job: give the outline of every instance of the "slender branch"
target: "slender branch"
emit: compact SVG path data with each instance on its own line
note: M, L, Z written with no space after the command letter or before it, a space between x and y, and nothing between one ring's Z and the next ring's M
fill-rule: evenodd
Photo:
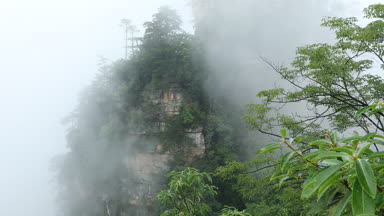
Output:
M249 174L258 172L265 169L273 167L279 164L271 164L273 165L269 165L258 169L253 171L243 172L238 174Z
M282 76L283 78L296 87L300 89L302 89L305 87L300 86L289 79L288 78L288 77L283 74L273 63L264 57L259 57L274 70Z
M284 139L283 142L294 152L299 156L303 159L302 160L307 162L314 166L314 167L319 168L320 168L320 166L307 159L304 159L304 158L303 154L297 151L292 145L288 143L286 139Z
M281 138L281 136L270 132L265 131L261 129L258 129L258 131L264 134L269 135L275 137Z

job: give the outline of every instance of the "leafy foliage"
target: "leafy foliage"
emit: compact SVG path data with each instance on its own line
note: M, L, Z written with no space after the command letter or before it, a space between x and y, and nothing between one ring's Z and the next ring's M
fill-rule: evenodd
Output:
M384 6L380 4L368 6L364 11L366 18L377 18L365 26L358 26L356 18L340 18L332 17L323 19L323 25L335 31L337 40L335 44L315 44L298 48L296 57L289 68L275 65L269 61L264 60L273 68L292 86L290 90L280 88L262 91L257 95L263 98L263 103L248 105L248 110L244 117L244 121L250 129L256 129L262 132L281 138L280 142L270 144L261 149L260 153L267 153L283 148L288 148L284 152L288 152L281 156L275 171L271 177L271 181L281 186L294 183L302 185L301 198L306 200L314 198L318 206L330 215L381 215L383 211L382 198L383 194L382 169L382 154L377 145L383 145L383 136L376 132L384 132L382 121L382 102L376 100L383 97L384 85L382 77L369 72L374 66L373 57L383 65L384 45L383 35L384 25L383 15ZM301 103L306 102L310 108L306 115L290 115L278 113L284 105ZM342 139L335 131L326 131L324 135L320 125L326 119L334 129L343 132L356 127L361 129L367 134L362 136L355 132L354 136ZM275 127L284 127L280 131L280 135L275 134ZM311 210L308 214L316 213Z
M233 207L230 207L226 206L225 208L221 210L221 216L252 216L244 211L240 211Z
M285 184L279 185L275 183L271 184L269 180L275 166L273 158L269 157L264 157L263 155L259 155L251 160L243 162L231 161L233 162L228 162L226 166L217 167L215 174L217 181L222 181L230 183L232 188L235 192L241 196L238 199L242 200L245 206L235 206L238 208L245 209L246 213L253 215L306 215L309 209L310 203L305 201L300 200L299 192L299 188L295 187L295 184ZM226 201L228 202L231 200L227 198ZM237 203L231 203L231 205L235 205Z
M257 129L264 132L269 132L273 126L279 125L290 130L293 137L301 135L307 139L319 136L318 125L326 119L334 129L342 132L352 127L359 127L368 133L376 130L384 131L384 127L380 118L383 114L381 110L369 116L362 113L355 115L356 111L371 105L377 98L383 98L384 82L381 76L368 73L375 65L373 59L383 65L384 46L382 36L384 32L384 21L380 16L384 5L376 4L368 7L364 11L367 18L378 18L365 26L359 26L356 18L342 18L330 17L324 19L322 25L335 31L337 41L333 45L321 43L297 48L297 55L292 63L291 68L275 65L271 61L264 59L279 75L291 85L291 89L283 89L279 88L262 91L257 95L263 98L263 103L259 104L248 105L248 111L245 116L245 121L251 129ZM305 102L311 111L304 115L295 114L290 115L279 113L280 107L289 104L299 104Z
M382 188L384 183L380 180L384 171L382 158L383 152L373 152L370 148L374 143L383 144L383 136L374 133L370 133L364 136L359 136L356 132L355 136L342 139L338 137L335 132L327 132L325 140L319 140L309 143L308 145L317 147L312 151L305 154L295 149L296 142L288 139L282 134L282 144L290 149L292 152L285 154L280 161L280 169L277 169L273 175L278 177L274 178L278 180L281 186L289 179L293 179L302 185L302 189L301 198L308 199L315 195L318 201L325 201L324 205L332 215L342 215L347 214L351 209L354 215L374 215L381 212L382 202L374 202L381 197L383 192ZM296 157L291 157L293 153Z
M210 175L206 173L201 173L197 170L193 168L188 168L179 172L173 171L166 176L170 178L169 188L160 192L157 197L160 201L168 210L160 215L165 216L170 215L168 216L180 215L191 216L206 215L209 210L209 206L203 202L208 197L216 194L216 188L212 184L212 180Z

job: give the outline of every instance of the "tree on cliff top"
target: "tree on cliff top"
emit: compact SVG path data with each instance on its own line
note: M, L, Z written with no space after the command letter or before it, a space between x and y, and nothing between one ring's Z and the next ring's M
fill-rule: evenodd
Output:
M161 7L157 13L153 15L152 20L144 24L146 29L143 40L137 60L139 61L138 67L140 68L140 72L139 76L141 81L146 84L151 83L154 88L165 89L176 84L180 87L191 90L190 92L200 94L203 71L201 49L197 41L192 35L187 33L181 29L181 20L175 11L166 7Z
M110 208L111 214L118 215L128 211L132 212L137 210L130 206L129 200L133 200L136 192L145 189L132 186L140 175L134 175L131 167L127 166L126 158L139 152L148 151L155 147L150 137L138 137L137 132L147 131L149 135L154 124L158 123L160 108L153 111L152 106L147 105L152 102L143 96L146 87L162 87L163 89L154 89L155 93L171 87L174 82L197 95L201 90L202 83L198 79L204 71L197 68L201 67L195 59L195 52L198 48L194 42L193 36L183 32L180 27L180 20L172 9L162 8L153 16L153 20L145 24L147 29L143 41L136 54L125 60L119 60L108 65L104 64L95 80L83 93L77 108L68 119L69 126L67 135L68 153L62 156L58 165L58 180L61 187L60 195L63 213L65 215L100 215L106 207ZM156 187L149 190L155 191ZM152 178L157 179L157 175Z
M176 11L171 9L167 7L161 7L158 12L152 16L152 21L146 22L144 24L145 29L146 27L144 38L146 40L153 40L164 39L168 38L173 35L175 35L183 32L181 28L181 24L182 22L180 18L177 14Z

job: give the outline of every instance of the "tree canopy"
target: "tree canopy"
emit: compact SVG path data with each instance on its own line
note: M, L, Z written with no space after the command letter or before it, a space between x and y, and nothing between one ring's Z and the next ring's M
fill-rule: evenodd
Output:
M292 131L292 135L297 135L312 128L315 133L318 124L326 119L332 128L342 132L353 127L358 127L367 132L379 131L384 132L384 125L380 118L384 114L379 112L369 116L365 114L356 117L355 113L362 108L370 105L376 100L384 97L384 80L378 73L384 66L383 58L384 52L383 42L384 20L380 15L383 9L381 4L369 6L364 12L366 18L377 18L365 26L360 26L356 18L345 18L329 17L324 19L322 25L335 31L337 41L333 44L314 44L298 48L296 56L290 67L275 65L271 61L264 59L282 78L290 84L290 89L277 88L259 92L258 96L263 98L263 103L250 105L245 120L250 128L256 128L262 131L268 130L274 125L283 125ZM295 114L291 116L280 114L271 117L280 107L289 104L301 104L306 103L309 108L309 112L305 114ZM381 69L376 65L381 63Z
M288 149L288 153L282 155L270 181L278 181L279 186L298 184L302 184L301 199L316 199L317 205L330 215L383 215L383 207L383 153L377 145L383 145L383 111L381 99L383 98L384 84L381 73L383 69L384 42L383 38L384 32L384 4L369 5L364 11L366 18L375 19L365 26L359 26L357 18L325 18L322 25L335 31L337 40L335 44L315 44L298 48L296 57L289 68L275 65L269 61L265 60L271 66L292 86L289 90L281 88L262 91L257 95L263 98L263 103L248 105L248 110L245 116L245 121L249 127L281 138L281 141L268 145L261 149L261 153L267 153L284 147ZM268 115L283 105L304 102L309 106L309 111L304 115L295 114L290 116L286 114ZM341 138L339 132L322 129L320 125L323 120L329 121L322 128L329 127L340 132L347 132L352 129L365 131L364 136L355 131L353 136ZM274 128L280 128L280 134L276 134Z

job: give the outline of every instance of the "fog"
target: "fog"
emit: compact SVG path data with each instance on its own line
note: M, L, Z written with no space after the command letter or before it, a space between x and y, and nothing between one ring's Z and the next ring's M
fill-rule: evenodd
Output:
M238 1L223 0L219 1L207 1L202 17L203 27L197 31L201 36L208 51L208 60L213 70L212 79L218 80L218 85L213 86L208 83L209 92L221 94L239 104L255 102L255 95L258 91L284 85L278 76L269 65L260 58L264 58L274 64L288 66L295 55L296 47L316 43L332 43L333 33L326 28L320 26L322 17L331 16L356 16L361 19L362 9L372 1L312 0L301 0L283 1L279 0L265 1L246 0Z
M119 26L121 18L131 19L139 28L146 21L151 19L152 14L162 5L170 5L179 11L183 18L187 29L192 29L190 10L187 3L177 0L147 0L143 1L123 0L96 1L84 0L60 0L56 1L46 0L0 0L0 97L1 101L0 113L1 117L0 126L1 147L0 166L0 215L28 216L50 216L55 215L55 193L53 173L49 169L51 158L66 151L65 145L65 129L60 123L76 106L78 99L79 92L92 81L93 77L97 73L99 55L112 60L124 57L123 29Z
M0 194L0 215L28 216L49 216L56 215L54 173L49 170L50 161L53 157L66 151L65 137L65 128L60 123L61 119L68 115L77 104L79 92L91 82L97 70L98 58L102 56L112 61L124 57L123 29L118 25L123 17L129 19L140 28L161 5L168 5L177 10L183 19L185 29L193 33L192 12L188 2L177 0L111 0L107 1L73 0L60 1L44 0L0 0L0 7L0 113L1 117L0 126L1 147L0 164ZM273 59L278 48L269 50L268 43L272 33L275 39L288 35L282 30L266 29L262 42L248 36L234 40L223 37L214 46L209 47L212 55L210 60L216 68L223 66L212 59L218 52L218 47L226 46L230 42L237 43L235 48L227 47L233 50L227 57L235 61L245 57L252 65L257 55L264 55ZM222 86L237 86L235 95L245 95L247 99L256 93L253 81L261 80L252 72L255 67L249 66L241 76L223 78ZM361 0L346 1L334 0L320 9L332 14L360 16L362 8L375 1ZM217 6L216 11L225 15L226 9L233 8L232 13L225 20L241 20L237 13L247 8L246 4L224 5ZM299 42L290 42L288 47L293 48L301 43L313 42L312 35L323 38L318 32L323 32L316 27L303 41L294 34L287 37ZM316 9L314 15L307 23L309 28L312 24L320 24L315 20L322 15ZM287 59L294 51L285 47L282 58L276 56L276 60ZM215 20L211 27L218 27L215 33L222 34L226 33ZM248 33L241 28L231 31L243 35ZM249 22L244 27L252 25L252 14L249 10ZM252 42L252 46L247 46L245 42ZM255 1L245 1L252 5ZM291 29L291 33L300 29ZM254 79L245 79L249 75ZM274 41L278 46L281 41ZM257 26L251 31L256 32ZM280 22L277 16L275 22Z

